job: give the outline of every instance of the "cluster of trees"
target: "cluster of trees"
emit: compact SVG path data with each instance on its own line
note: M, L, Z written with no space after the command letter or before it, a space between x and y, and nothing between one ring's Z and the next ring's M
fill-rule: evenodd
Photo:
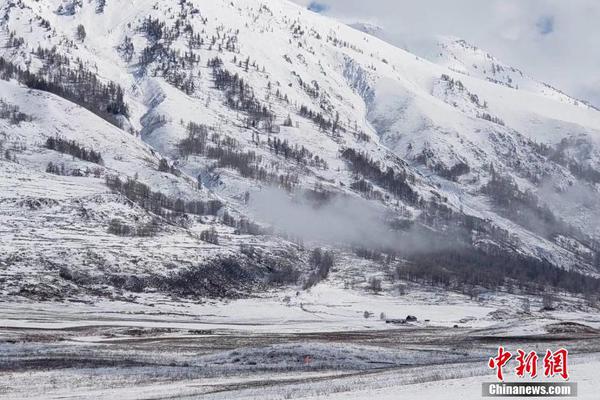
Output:
M96 0L96 13L101 14L103 13L106 5L106 0Z
M2 159L11 162L17 162L17 160L16 155L12 153L10 149L4 149L4 142L0 140L0 159Z
M223 63L220 58L216 57L208 61L208 65L212 70L214 83L216 88L224 92L226 99L226 104L231 108L246 113L248 117L248 125L252 127L258 127L262 121L265 128L269 131L272 129L275 116L270 110L257 99L251 86L240 77L237 73L233 74L223 68Z
M64 163L59 165L52 162L48 162L45 172L53 174L56 175L67 175L67 171L66 171Z
M84 146L73 140L67 140L60 137L48 137L44 146L48 149L56 151L64 154L68 154L78 159L102 165L103 163L102 157L100 153L91 149L86 149Z
M365 132L361 130L362 131L355 132L357 131L353 131L353 136L355 137L357 141L362 142L370 142L370 137Z
M381 200L384 198L383 193L375 189L373 185L368 181L361 177L353 182L350 186L351 189L355 190L364 194L367 198L372 199Z
M368 289L374 293L380 293L383 289L382 285L382 281L380 278L376 277L372 277L368 279L367 285Z
M208 260L201 264L188 267L180 268L163 277L156 277L152 283L158 290L183 296L205 297L210 298L233 298L240 295L240 291L248 290L256 284L259 280L263 281L264 277L260 275L263 267L259 262L242 257L227 256Z
M209 129L206 125L189 122L186 128L188 133L187 137L179 142L177 146L179 152L182 157L186 158L191 155L204 155L206 151Z
M446 74L442 74L441 76L441 80L445 82L447 82L448 88L452 90L456 87L459 91L461 91L465 90L464 84L459 80L455 80L448 75Z
M56 11L57 14L71 16L75 14L77 10L78 9L82 7L82 0L69 0L60 5Z
M312 251L309 262L313 270L307 279L303 286L305 290L314 286L321 281L327 279L332 268L335 262L335 254L331 251L324 251L320 248L316 248Z
M9 32L9 37L7 41L6 46L9 48L18 48L24 45L25 41L22 37L18 37L14 31Z
M499 117L493 116L490 114L485 112L481 113L478 112L476 116L481 119L503 126L505 126L505 122L501 119Z
M153 192L150 187L134 179L129 178L124 182L117 176L106 176L106 185L112 190L121 194L134 203L139 205L146 210L160 216L167 218L175 217L185 213L199 215L216 215L223 205L220 201L216 200L202 201L197 200L191 201L186 201L180 198L172 198L160 192Z
M236 169L243 177L247 177L255 179L262 180L260 175L261 170L258 166L262 161L262 157L256 155L256 153L252 151L245 152L223 147L208 147L206 154L207 157L218 160L220 167Z
M38 47L35 51L35 54L39 59L44 61L44 66L41 68L45 71L49 71L55 67L66 66L70 66L71 62L68 56L59 53L56 45L49 49L41 47L39 44Z
M320 94L320 86L319 86L317 81L313 80L310 84L306 82L299 76L297 77L299 85L310 97L315 99L319 98Z
M154 236L159 232L160 228L160 221L156 218L152 218L149 222L145 223L141 223L135 226L132 226L121 220L114 217L109 223L108 232L111 234L119 236L128 237L134 236L139 237L150 237Z
M268 234L272 234L272 229L264 229L258 224L246 218L240 218L239 220L234 217L225 210L222 219L223 224L232 227L236 229L235 233L238 234L263 235Z
M20 124L22 122L32 121L33 119L31 116L20 111L20 109L18 106L9 104L2 99L0 99L0 119L8 120L11 124L16 125Z
M335 131L334 127L334 123L320 112L316 112L310 109L306 105L301 105L299 111L299 115L303 117L311 120L317 125L320 130L324 131L328 131L330 130Z
M406 201L411 204L417 204L419 201L419 196L411 187L408 182L410 178L404 171L400 172L396 172L392 167L388 167L385 171L381 169L380 163L375 161L367 154L351 148L348 148L342 151L342 158L349 162L351 171L362 176L367 179L371 180L384 188L396 196Z
M470 173L470 167L467 163L463 162L459 162L448 169L445 165L439 164L435 164L433 168L436 173L440 176L450 180L455 181L461 176Z
M325 170L328 169L328 163L317 155L315 155L303 146L299 147L296 145L290 146L287 139L282 140L276 137L272 139L269 137L267 142L269 149L277 155L283 155L285 159L293 159L297 162L305 165L309 164Z
M124 99L124 93L122 87L112 82L104 83L92 72L88 70L80 63L76 69L61 64L56 66L48 73L34 73L28 70L23 70L0 56L0 78L7 80L13 78L30 88L53 93L85 108L115 125L120 127L119 116L129 117L129 109ZM60 59L54 59L55 62Z
M171 174L175 176L180 176L181 174L180 170L178 169L174 166L169 164L168 160L164 158L162 158L159 162L159 166L158 168L160 172L165 172Z
M166 24L157 18L155 19L150 16L148 16L143 22L139 29L139 31L146 34L148 40L155 42L159 41L165 37L165 40L174 39L176 38L176 36L172 36L170 31L166 28Z
M191 68L200 62L200 57L192 52L185 52L183 57L178 50L174 50L168 47L168 44L160 43L153 43L143 49L138 62L146 69L150 64L155 63L152 70L154 76L163 76L167 82L189 95L193 94L196 88L195 78ZM128 52L123 54L127 56Z
M499 173L491 165L491 179L482 189L483 192L490 196L496 205L500 206L507 215L512 219L535 231L547 236L552 236L558 233L566 233L570 230L562 221L556 218L548 206L540 204L537 196L531 191L524 192L520 191L513 178L509 176L504 176Z
M262 157L251 151L248 152L237 150L235 144L232 140L226 139L221 140L218 134L213 134L211 139L212 145L207 145L209 129L204 125L190 123L188 126L188 137L179 142L178 147L180 154L185 157L192 155L201 155L218 161L216 166L224 168L231 168L239 172L241 176L278 185L283 188L289 191L298 183L298 179L297 175L289 174L279 174L269 171L262 166Z
M411 281L458 290L466 285L478 286L493 290L508 286L515 286L525 290L543 292L547 286L575 293L592 294L600 291L600 280L576 272L560 269L548 262L524 255L507 252L498 252L491 254L475 248L465 246L445 250L409 255L407 265L398 267L397 273L399 277Z
M364 259L369 260L376 262L384 262L385 258L383 254L386 251L381 249L366 248L361 246L362 247L353 247L353 251L355 255L359 257Z
M210 229L202 231L200 235L201 240L211 244L218 245L219 243L219 237L218 233L214 227L211 227Z
M468 91L460 80L455 80L446 74L442 74L441 79L447 83L449 89L453 91L456 87L460 92L465 92L471 102L476 106L481 109L487 109L488 105L486 101L481 102L477 95ZM476 117L505 127L505 122L498 117L492 115L487 112L481 112L477 111Z

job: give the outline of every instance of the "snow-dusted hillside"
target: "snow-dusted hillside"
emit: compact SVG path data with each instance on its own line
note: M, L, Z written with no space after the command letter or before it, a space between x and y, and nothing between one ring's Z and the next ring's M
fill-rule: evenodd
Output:
M15 0L1 4L0 94L7 117L0 120L0 136L5 160L0 161L2 236L0 258L6 293L35 294L40 279L57 294L93 287L102 295L117 290L159 290L185 295L234 295L256 286L310 281L320 266L308 260L311 248L326 247L338 254L333 276L387 274L399 263L438 263L429 255L459 250L468 254L469 268L492 257L514 261L520 269L535 263L536 277L549 266L593 276L599 276L597 186L600 181L600 112L560 93L458 40L442 44L439 63L430 62L361 32L281 0L183 0L179 2L148 0ZM358 256L376 260L364 269L356 267ZM100 153L102 162L92 162L93 155L82 156L81 148ZM60 140L72 143L59 151ZM203 284L184 284L203 278Z

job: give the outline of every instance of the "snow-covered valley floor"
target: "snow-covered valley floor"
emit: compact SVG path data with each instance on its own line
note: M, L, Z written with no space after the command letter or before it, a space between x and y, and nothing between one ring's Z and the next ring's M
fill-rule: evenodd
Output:
M165 398L260 399L317 398L331 399L446 398L481 398L481 382L494 382L495 374L487 366L487 360L496 354L499 344L516 353L517 348L542 353L547 349L568 348L571 380L579 384L579 399L593 399L600 374L600 314L581 311L538 312L534 301L530 313L515 314L518 304L514 297L497 295L480 304L458 294L415 291L403 296L381 295L320 285L307 292L275 292L256 298L224 302L218 301L195 302L162 298L147 294L131 302L39 303L23 300L0 303L0 394L2 398L77 399L161 399ZM419 321L400 325L388 323L381 319L381 312L390 320L415 315ZM507 367L508 381L518 379Z

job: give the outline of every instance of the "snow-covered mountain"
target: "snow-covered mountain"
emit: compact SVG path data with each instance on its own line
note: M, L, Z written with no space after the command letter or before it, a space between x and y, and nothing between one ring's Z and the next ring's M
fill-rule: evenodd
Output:
M184 295L234 296L268 284L303 283L305 287L329 276L330 263L310 250L323 246L336 253L334 275L397 271L412 279L497 286L527 277L535 284L582 290L595 286L600 272L597 187L600 182L600 112L536 80L459 39L440 41L438 59L430 62L372 36L282 0L182 0L178 2L149 0L14 0L2 2L0 33L0 142L4 159L0 162L2 237L0 256L4 294L63 297L82 292L113 296L135 291L162 291ZM480 268L488 272L474 279L470 273ZM364 271L362 257L375 261Z

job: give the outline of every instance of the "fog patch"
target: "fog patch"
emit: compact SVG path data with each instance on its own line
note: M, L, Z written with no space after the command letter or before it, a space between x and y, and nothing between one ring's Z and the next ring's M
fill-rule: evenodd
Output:
M399 217L380 204L360 198L343 195L333 195L326 200L316 201L302 192L292 194L273 188L265 188L259 192L253 193L249 203L249 207L255 218L270 224L278 231L293 235L307 241L318 241L333 245L348 245L358 248L388 250L406 254L448 248L448 244L433 239L433 234L429 236L426 229L420 226L412 226L403 231L392 229L390 223Z

